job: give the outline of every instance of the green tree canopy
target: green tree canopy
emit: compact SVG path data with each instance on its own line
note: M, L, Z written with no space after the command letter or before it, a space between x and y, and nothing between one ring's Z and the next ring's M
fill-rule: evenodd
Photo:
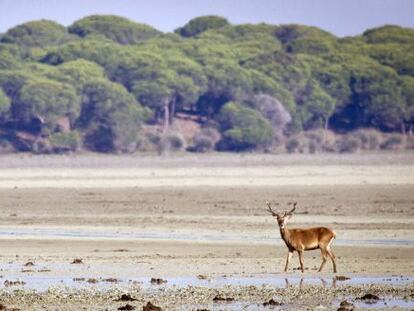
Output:
M381 66L370 58L364 57L354 57L349 59L345 67L349 72L349 84L351 92L349 101L342 105L337 106L336 111L333 117L333 126L338 128L353 129L360 127L373 127L385 130L397 130L401 128L402 118L405 107L405 101L402 95L401 85L401 81L396 72L392 68Z
M367 30L363 34L364 39L369 43L373 44L384 43L389 43L410 44L414 44L414 29L404 28L399 26L393 25L387 25L380 27L376 28Z
M204 16L195 18L191 20L185 25L182 27L177 29L175 32L179 34L184 37L192 37L197 35L210 29L218 29L229 25L229 22L225 18L218 16L210 15L212 16Z
M47 124L53 125L58 117L66 115L75 118L79 115L80 110L79 99L74 88L72 86L43 78L38 78L27 80L20 90L17 98L13 102L12 109L13 117L24 123L29 123L35 117L40 117L44 119Z
M143 24L136 23L128 19L119 16L111 15L93 15L81 19L72 24L69 28L69 32L84 37L93 34L100 34L120 44L136 44L154 37L160 35L161 33L153 27Z
M29 80L33 78L33 74L27 72L23 70L5 70L0 72L0 86L10 99L14 99L18 96L21 89L27 82Z
M130 53L130 49L126 49L110 40L101 38L92 37L81 40L66 43L58 47L51 48L41 60L41 62L51 65L58 65L70 61L76 60L80 58L94 62L100 65L106 69L115 66L119 58L120 58L126 53Z
M40 129L47 125L55 141L66 143L67 119L61 117L70 117L73 140L93 150L114 152L132 150L141 122L147 122L145 134L141 134L141 142L154 141L150 133L166 131L174 120L180 120L173 129L178 129L183 123L193 123L193 130L198 127L219 130L219 135L207 143L212 147L221 136L219 147L228 150L243 150L275 146L281 135L290 135L302 130L316 130L328 126L332 130L345 133L360 128L373 128L389 132L413 130L414 68L414 30L396 26L386 26L368 30L359 36L340 38L315 27L296 25L247 24L231 25L226 19L216 16L204 16L193 19L173 33L162 33L152 27L113 15L94 15L80 19L67 29L59 24L44 20L27 23L14 27L0 36L0 126L39 135L39 131L29 130L41 123ZM55 129L63 132L54 133L53 124L58 119ZM191 141L186 127L185 140ZM201 143L206 143L205 134L203 131ZM24 126L32 119L32 126Z
M317 82L313 80L310 80L305 87L305 88L298 92L296 100L298 106L297 109L302 125L305 130L327 127L328 121L330 116L334 110L335 102L333 98L323 90Z
M9 44L0 44L0 70L16 69L20 67L21 66L21 62L22 60L20 56L21 53L19 47L15 45Z
M149 111L143 108L125 88L118 84L104 80L96 80L87 84L83 91L81 113L79 119L79 126L86 131L85 144L92 150L103 152L128 151L136 142L137 135L140 127L145 120L149 117Z
M403 75L409 75L414 76L414 50L413 48L414 44L401 46L400 44L391 43L389 44L379 44L371 45L367 54L372 58L376 60L383 65L391 67L396 70L398 74Z
M7 115L8 115L10 110L10 106L11 100L7 96L1 88L0 90L0 122L5 121L3 120L7 119Z
M203 114L211 116L217 113L226 102L240 98L247 94L251 93L253 86L249 72L249 71L243 68L233 61L222 59L209 59L204 68L208 80L206 93L201 96L197 104L198 111Z
M55 45L60 44L66 41L70 38L65 27L55 22L47 20L41 20L26 23L15 27L8 30L1 39L1 42L8 43L12 43L25 46L32 47L36 46L41 47L47 45Z
M80 92L86 84L95 80L105 78L105 72L103 68L97 64L93 62L82 59L76 59L78 60L71 61L64 63L57 67L59 77L56 77L57 80L62 80L67 82L76 87L77 91Z

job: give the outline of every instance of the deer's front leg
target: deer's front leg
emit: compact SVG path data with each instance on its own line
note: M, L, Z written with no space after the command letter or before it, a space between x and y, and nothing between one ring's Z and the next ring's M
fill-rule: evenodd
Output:
M298 251L300 264L301 270L303 274L304 271L304 264L303 251Z
M286 263L285 267L284 272L287 272L288 268L288 266L292 257L293 253L294 252L289 251L287 256Z

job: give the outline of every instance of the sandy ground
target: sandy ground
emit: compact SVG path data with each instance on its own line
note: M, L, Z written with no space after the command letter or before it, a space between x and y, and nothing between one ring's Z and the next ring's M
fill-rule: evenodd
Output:
M218 155L199 157L189 156L152 159L148 157L105 157L89 155L56 157L0 156L0 274L4 289L0 293L0 303L23 310L78 310L115 310L128 302L113 302L123 292L128 292L139 300L128 303L139 311L150 300L167 310L211 310L268 309L262 304L272 298L284 304L275 308L296 310L310 308L337 309L341 298L357 304L356 297L369 291L381 296L402 299L406 304L396 305L403 309L413 309L414 282L414 154L399 154L336 156L292 156L249 155L241 156ZM353 284L334 287L331 263L327 264L322 275L315 272L320 264L320 251L305 252L305 265L307 269L303 275L297 271L298 259L294 256L289 274L282 273L286 252L274 220L265 211L264 200L273 201L276 209L283 210L292 202L298 201L297 212L289 227L308 227L321 225L333 228L338 233L333 248L338 258L338 274L355 279L409 277L409 283L397 280L391 284ZM162 289L145 285L151 277L167 279L169 283ZM199 274L210 280L221 279L219 287L197 283ZM230 302L212 302L216 295L228 295L236 300ZM8 284L17 280L26 281L25 286ZM304 277L304 289L294 282ZM75 259L82 259L82 264L70 264ZM246 284L236 283L237 278L244 278ZM113 281L107 289L106 278ZM180 286L168 286L179 280ZM368 309L371 305L356 305ZM279 285L267 284L273 280Z

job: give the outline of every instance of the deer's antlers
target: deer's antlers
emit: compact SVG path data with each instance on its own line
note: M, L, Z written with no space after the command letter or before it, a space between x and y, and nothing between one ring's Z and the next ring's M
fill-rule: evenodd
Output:
M271 207L271 203L270 202L266 200L267 211L271 213L273 217L274 216L277 216L278 214L277 212L273 211ZM284 215L282 216L291 215L292 215L295 210L296 210L297 202L294 202L293 205L293 207L289 212L287 211L283 213Z
M293 213L296 209L297 202L294 202L293 205L293 209L291 211L284 213L287 214L292 215Z
M269 201L266 201L266 205L268 209L266 210L272 214L272 216L276 216L278 214L271 209L271 205Z

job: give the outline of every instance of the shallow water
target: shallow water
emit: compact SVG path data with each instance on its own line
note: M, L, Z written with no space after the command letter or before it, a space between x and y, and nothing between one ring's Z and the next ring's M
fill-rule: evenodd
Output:
M264 306L263 304L248 302L241 302L237 301L235 302L225 302L206 305L192 305L188 308L192 310L195 309L222 310L224 309L227 310L278 310L291 309L289 304L282 305L276 306ZM390 309L395 308L411 310L414 308L414 302L405 299L395 298L388 298L390 297L379 300L375 303L369 303L359 302L352 299L347 300L352 303L357 310L371 309L381 309L388 308ZM325 309L332 309L332 305L335 311L339 306L339 302L335 302L329 306L321 306Z
M386 297L378 300L377 301L367 302L360 300L350 298L346 300L352 303L357 310L362 309L375 309L392 308L413 309L414 307L414 301L411 299L406 299L390 297ZM339 302L338 302L334 305L337 307L339 306Z
M75 229L69 230L62 228L34 228L30 227L26 228L18 227L0 227L0 237L29 237L56 238L81 238L104 239L120 239L149 240L164 240L187 241L218 241L247 242L256 243L283 244L280 238L246 235L222 234L206 234L200 233L196 235L188 233L166 232L150 232L128 231L102 231L76 230ZM335 245L361 245L414 246L414 239L365 239L355 240L338 238L335 242Z
M275 306L265 306L261 304L249 302L238 302L225 302L206 305L195 305L189 306L191 310L196 309L221 310L225 309L226 310L282 310L289 308L289 304L285 305ZM350 299L349 301L355 306L356 310L373 309L395 308L411 310L414 306L414 302L408 300L397 298L385 298L380 300L375 303L370 303L358 302L354 300ZM335 310L339 307L339 303L334 303L333 306ZM332 306L321 306L325 309L331 309Z
M126 279L118 279L114 282L107 281L108 277L104 276L100 278L86 275L82 277L82 281L71 277L48 276L42 275L23 275L12 272L6 273L3 269L3 282L0 287L12 289L21 288L42 292L54 287L62 287L72 289L94 288L105 291L114 287L123 288L127 288L137 286L144 290L151 291L168 288L183 288L191 286L198 287L219 288L225 286L262 286L264 285L279 288L285 288L291 286L296 286L300 287L309 285L333 288L349 285L372 285L370 284L383 285L402 286L412 284L414 285L414 277L399 276L385 277L352 277L349 280L339 281L334 278L301 277L283 277L271 275L247 276L240 276L236 275L226 276L216 276L206 279L200 279L196 277L183 277L165 278L166 283L159 285L151 284L151 279L147 277L133 277ZM25 285L18 285L6 287L4 283L6 280L13 281L19 280L25 282ZM88 279L96 279L96 283L88 282Z

